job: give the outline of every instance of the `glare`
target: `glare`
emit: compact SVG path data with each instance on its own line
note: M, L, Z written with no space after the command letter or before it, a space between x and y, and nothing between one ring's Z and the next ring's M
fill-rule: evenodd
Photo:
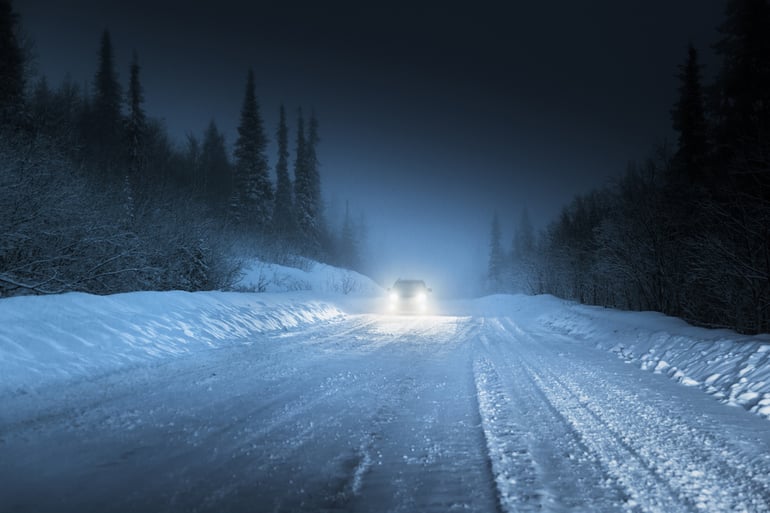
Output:
M423 303L425 303L427 300L427 294L424 292L419 292L416 297L418 302Z
M390 300L392 301L396 301L400 298L399 297L398 293L394 292L393 291L390 295Z

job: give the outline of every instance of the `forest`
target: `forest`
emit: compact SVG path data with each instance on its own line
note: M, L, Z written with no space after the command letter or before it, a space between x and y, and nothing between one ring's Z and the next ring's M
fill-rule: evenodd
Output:
M75 291L103 294L137 290L205 290L229 288L246 258L301 265L302 256L354 268L360 264L358 247L361 230L347 210L340 229L332 230L325 223L317 152L320 140L318 118L297 108L291 159L287 110L281 105L275 139L278 149L272 175L267 150L269 138L257 99L253 71L244 69L245 84L236 141L232 153L213 119L200 137L190 134L182 146L172 141L163 123L145 111L140 58L134 53L126 84L119 83L110 34L106 29L98 42L97 70L91 84L82 87L68 79L52 87L44 77L32 77L30 53L20 36L22 23L9 0L0 0L0 262L0 297L24 294L45 294Z
M613 183L575 198L541 234L535 234L526 211L518 221L510 250L504 249L499 220L496 215L491 227L487 287L492 292L511 291L552 294L590 304L633 310L660 311L702 326L733 328L746 333L770 332L770 6L766 0L729 0L714 49L722 63L712 83L704 83L698 49L690 45L678 70L678 99L671 109L671 122L678 139L653 149L648 157L629 164L625 173Z

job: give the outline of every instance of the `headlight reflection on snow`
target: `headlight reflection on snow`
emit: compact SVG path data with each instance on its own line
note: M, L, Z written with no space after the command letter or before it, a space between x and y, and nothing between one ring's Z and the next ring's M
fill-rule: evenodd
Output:
M456 316L428 314L424 315L381 315L371 329L379 335L386 335L390 337L406 337L406 340L425 342L448 343L456 340L458 322L461 322L461 318ZM414 340L414 336L419 337Z

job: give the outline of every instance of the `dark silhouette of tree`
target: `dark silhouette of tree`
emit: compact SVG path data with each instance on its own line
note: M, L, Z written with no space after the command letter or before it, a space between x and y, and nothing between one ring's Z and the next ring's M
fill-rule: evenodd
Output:
M292 183L288 169L288 129L286 124L285 109L281 104L279 124L277 131L278 155L276 166L276 183L275 206L273 214L273 226L277 235L286 240L292 239L294 235L294 217Z
M121 105L121 89L115 69L112 44L109 32L105 30L101 38L97 71L94 80L94 92L90 112L90 121L86 123L87 130L86 139L101 177L105 178L107 174L116 172L123 154L121 150L121 130L122 126Z
M136 196L138 192L137 188L141 186L148 187L141 174L144 170L144 147L147 129L146 124L146 116L142 105L144 101L143 90L139 79L140 68L136 52L134 52L130 68L129 88L127 93L128 115L126 119L125 133L127 157L127 164L123 184L128 218L133 222Z
M488 282L487 287L488 291L494 293L503 291L503 283L505 260L505 256L502 248L501 231L498 213L494 212L490 233L489 256L487 275Z
M345 211L337 251L337 263L342 267L353 270L358 270L361 264L360 251L360 246L357 234L357 228L352 218L349 207L349 202L346 200Z
M721 70L717 77L714 92L713 106L715 122L715 137L718 148L717 154L718 162L724 169L735 173L740 161L755 160L760 149L766 150L770 136L770 5L767 0L728 0L726 8L726 19L719 29L722 36L714 47L723 60ZM753 173L745 168L740 170L740 174Z
M317 146L320 140L318 133L318 122L314 115L311 116L309 130L306 138L304 130L304 120L300 109L298 115L298 128L295 161L294 206L297 229L301 250L307 255L317 258L321 257L324 249L330 250L330 238L326 232L323 221L320 176L318 169Z
M265 135L256 97L253 71L249 69L237 138L235 145L235 174L232 207L233 219L244 228L261 232L268 228L272 210L273 192L268 173L269 169L266 154L267 139Z
M143 88L139 79L140 68L136 52L134 52L130 68L130 74L129 87L127 96L128 112L126 123L126 136L128 153L129 173L134 176L141 172L142 164L142 148L144 141L146 126L146 116L143 107L144 99Z
M200 150L198 177L196 179L196 187L209 204L213 212L223 216L227 211L228 201L232 195L233 187L233 170L227 154L224 135L220 132L214 120L211 120L205 131Z
M307 143L307 157L308 175L310 186L310 194L312 213L320 230L322 227L323 203L321 193L321 184L319 168L320 164L317 157L317 149L320 139L318 131L319 127L318 120L313 111L311 113Z
M534 268L536 237L529 215L528 211L525 207L521 212L517 227L514 235L510 258L510 263L511 267L510 272L512 283L512 291L517 292L533 292L535 288L535 272Z
M684 183L681 185L704 184L704 168L707 155L707 134L708 128L706 120L704 101L701 83L701 73L697 51L693 46L689 45L686 63L679 66L679 98L672 111L673 129L678 132L678 150L675 156L676 164L675 169L679 169L679 175L674 179Z
M17 28L18 16L13 10L11 0L0 0L0 128L5 128L18 121L23 107L25 82L24 71L24 60L17 36Z
M320 233L314 200L313 179L311 175L310 156L310 145L309 138L305 138L304 121L300 108L298 115L298 122L294 171L295 175L294 188L294 196L295 200L294 207L296 222L299 248L306 256L319 257L321 248Z

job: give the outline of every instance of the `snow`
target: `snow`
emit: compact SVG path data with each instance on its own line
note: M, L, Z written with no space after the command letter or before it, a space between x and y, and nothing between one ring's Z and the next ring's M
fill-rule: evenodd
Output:
M257 294L226 292L143 292L120 294L104 297L78 293L39 297L22 297L3 299L0 303L0 396L5 392L24 392L56 381L100 375L128 366L134 366L151 361L238 344L247 344L255 334L294 329L308 324L338 320L343 316L335 294L344 286L350 288L351 295L371 294L379 288L375 283L359 274L314 262L309 272L277 265L254 263L239 284L245 288L261 273L270 273L270 294Z
M363 276L314 263L298 269L255 262L241 280L243 290L262 284L268 292L143 292L101 297L82 294L4 299L0 308L0 511L250 511L381 511L737 511L770 512L769 338L701 329L659 314L622 312L584 306L554 298L499 295L437 304L431 315L391 315L378 311L387 301L383 289Z
M238 290L260 292L311 291L323 293L334 293L357 296L370 296L382 293L382 288L370 279L354 271L339 268L306 259L298 259L299 268L253 260L248 262L242 275L234 287Z
M229 345L247 343L254 334L295 328L306 324L339 320L347 313L368 309L382 297L383 288L361 274L314 262L306 262L307 270L254 261L239 281L238 287L249 290L262 283L269 292L261 294L216 292L138 292L103 297L74 293L57 296L6 298L0 309L0 392L20 391L56 380L103 374L120 367ZM744 336L725 330L711 330L693 327L680 320L650 312L625 312L576 304L550 296L531 297L500 295L446 304L446 312L492 315L525 314L546 328L573 337L587 345L612 352L625 361L652 372L666 375L685 386L698 387L726 404L737 405L770 419L770 335Z
M728 404L741 406L770 420L770 411L765 407L770 401L770 335L746 336L727 330L717 330L694 327L679 319L652 312L625 312L597 307L580 305L547 296L533 298L541 311L535 315L542 325L596 347L612 352L627 362L636 365L642 369L664 374L686 386L697 387Z

